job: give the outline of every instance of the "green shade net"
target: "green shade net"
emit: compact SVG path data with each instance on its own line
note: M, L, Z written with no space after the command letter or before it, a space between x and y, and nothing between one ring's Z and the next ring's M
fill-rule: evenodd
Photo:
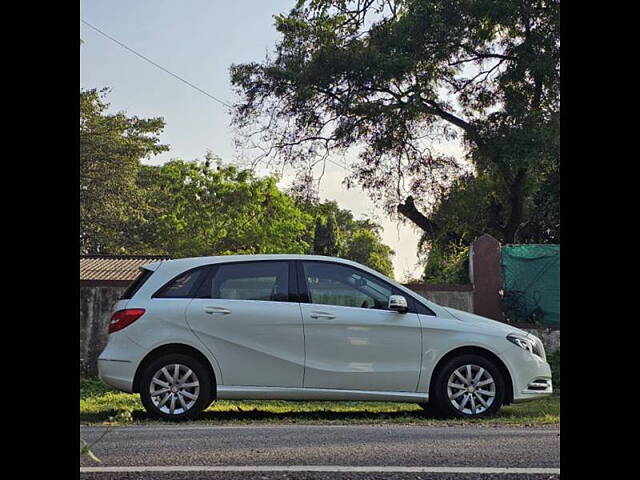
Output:
M527 245L509 245L501 247L502 261L503 287L504 292L502 301L504 313L511 322L518 323L527 323L547 327L560 327L560 245L549 245L529 244Z

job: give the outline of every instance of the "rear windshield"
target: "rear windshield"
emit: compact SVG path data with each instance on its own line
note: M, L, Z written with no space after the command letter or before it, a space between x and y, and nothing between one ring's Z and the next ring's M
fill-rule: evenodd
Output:
M119 299L131 299L133 295L137 292L153 273L153 271L142 269L140 273L136 279L131 283Z

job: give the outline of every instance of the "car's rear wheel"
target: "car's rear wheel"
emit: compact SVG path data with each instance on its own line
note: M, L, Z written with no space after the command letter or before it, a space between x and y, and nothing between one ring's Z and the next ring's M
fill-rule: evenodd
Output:
M451 359L439 370L434 384L433 400L438 411L446 416L468 418L477 418L494 415L502 405L505 393L505 384L503 376L499 368L493 362L482 356L473 354L465 354Z
M169 420L181 420L193 418L199 415L211 402L213 386L208 372L202 363L190 356L183 354L170 354L160 357L147 365L141 377L140 392L141 401L150 416Z

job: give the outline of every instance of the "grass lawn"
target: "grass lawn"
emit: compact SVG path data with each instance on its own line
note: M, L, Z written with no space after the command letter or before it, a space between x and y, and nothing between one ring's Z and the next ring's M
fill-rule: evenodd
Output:
M381 424L385 423L439 425L480 424L495 425L533 425L560 424L560 396L555 394L550 397L520 404L503 407L496 417L479 420L448 420L429 417L418 404L383 402L308 402L286 401L215 401L201 416L197 422L201 424L291 423L320 424ZM115 391L97 379L80 379L80 423L107 424L150 423L156 422L148 419L137 394L128 394Z

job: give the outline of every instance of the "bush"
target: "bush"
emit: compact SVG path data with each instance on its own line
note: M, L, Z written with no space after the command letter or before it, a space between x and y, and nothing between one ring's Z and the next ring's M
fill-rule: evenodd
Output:
M85 399L90 397L94 397L102 395L108 392L114 392L114 390L103 382L99 378L91 377L84 378L80 377L80 399Z
M426 282L448 284L466 284L470 282L468 273L469 265L469 247L464 245L451 244L446 251L442 251L438 247L434 247L429 251L423 277Z
M551 367L552 373L553 389L559 391L560 389L560 347L548 356L548 361Z

